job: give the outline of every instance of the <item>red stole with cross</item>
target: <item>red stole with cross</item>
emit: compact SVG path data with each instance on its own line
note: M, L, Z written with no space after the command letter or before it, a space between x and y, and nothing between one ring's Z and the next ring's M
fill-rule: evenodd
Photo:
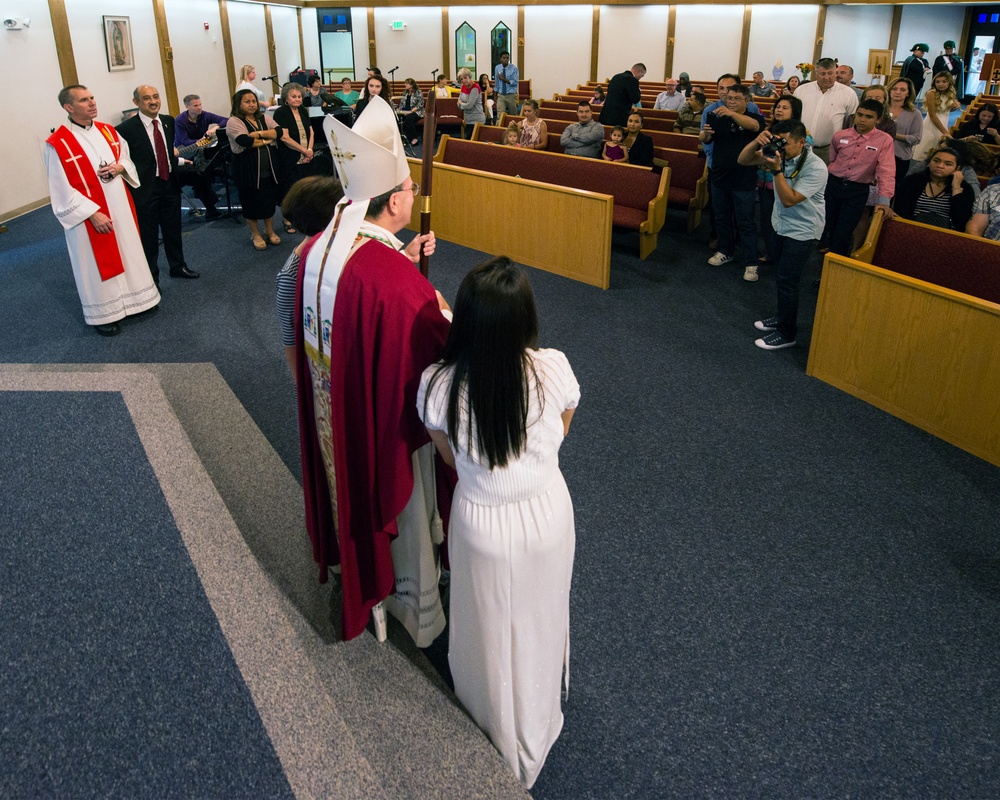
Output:
M46 140L58 153L67 178L72 187L98 205L101 212L110 218L110 214L101 182L89 158L85 153L79 141L66 126L61 126ZM125 269L114 230L107 234L98 233L89 219L86 227L102 282L124 273ZM114 155L115 163L120 162L121 144L116 130L112 126L95 121L94 125L106 139ZM134 221L136 215L130 192L126 192Z

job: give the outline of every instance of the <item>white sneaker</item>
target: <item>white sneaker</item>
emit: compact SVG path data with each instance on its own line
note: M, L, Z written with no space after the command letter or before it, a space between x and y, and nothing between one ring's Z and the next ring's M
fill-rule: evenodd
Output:
M712 266L720 266L730 262L733 260L733 256L726 255L720 251L718 251L710 258L709 258L707 263Z
M759 278L757 265L750 265L745 268L743 279L750 282L756 282Z

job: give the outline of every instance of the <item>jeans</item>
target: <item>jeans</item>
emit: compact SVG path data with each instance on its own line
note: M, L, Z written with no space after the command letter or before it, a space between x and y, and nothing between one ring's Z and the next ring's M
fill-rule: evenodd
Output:
M777 248L777 236L772 225L772 214L775 201L775 189L759 186L758 192L760 221L759 225L764 243L764 252L769 259L776 260Z
M816 244L816 239L798 240L776 235L776 262L774 275L777 298L777 331L793 342L796 338L800 283L803 269Z
M849 256L852 248L854 231L862 217L866 206L869 194L869 185L847 181L830 174L825 192L826 216L826 226L823 238L827 241L830 251L840 255Z
M755 208L755 190L739 191L715 185L712 188L712 202L717 234L718 250L728 256L736 256L736 229L739 229L741 258L736 263L744 267L757 263L757 231L754 218Z

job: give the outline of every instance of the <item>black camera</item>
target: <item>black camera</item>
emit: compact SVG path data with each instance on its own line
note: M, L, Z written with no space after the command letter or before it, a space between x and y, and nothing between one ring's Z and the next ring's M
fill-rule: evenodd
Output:
M784 153L786 147L787 141L784 137L774 137L760 149L763 157L771 159L776 157L780 154Z

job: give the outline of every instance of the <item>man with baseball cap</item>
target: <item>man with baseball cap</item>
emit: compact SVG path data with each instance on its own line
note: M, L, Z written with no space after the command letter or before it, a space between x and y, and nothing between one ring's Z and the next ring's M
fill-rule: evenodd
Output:
M376 95L351 129L329 115L323 125L345 195L326 230L309 243L302 253L298 292L296 344L300 431L307 524L323 582L329 567L339 565L343 596L342 635L346 641L362 633L371 614L379 640L385 639L385 609L399 619L418 645L425 648L443 629L445 622L438 592L439 568L437 550L442 538L435 480L434 447L417 414L416 397L421 372L442 355L450 326L447 305L415 265L421 252L434 252L434 233L416 237L406 248L396 235L409 223L418 186L411 178L392 107Z

